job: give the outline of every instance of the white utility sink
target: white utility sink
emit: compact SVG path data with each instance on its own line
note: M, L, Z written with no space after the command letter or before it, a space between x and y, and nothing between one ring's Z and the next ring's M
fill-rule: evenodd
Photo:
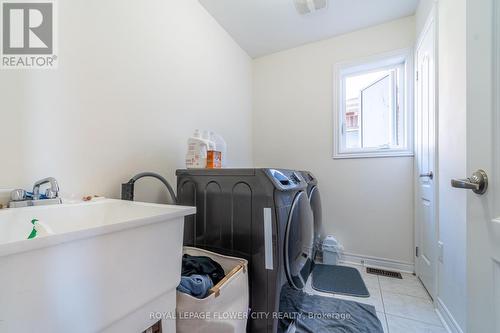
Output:
M180 280L184 217L195 213L195 207L162 205L105 199L93 202L0 210L0 333L51 333L66 332L79 333L102 332L139 333L156 322L152 312L174 313L176 298L175 289ZM51 234L39 238L27 239L32 229L31 219L37 219L50 230ZM163 320L164 332L175 332L175 320Z

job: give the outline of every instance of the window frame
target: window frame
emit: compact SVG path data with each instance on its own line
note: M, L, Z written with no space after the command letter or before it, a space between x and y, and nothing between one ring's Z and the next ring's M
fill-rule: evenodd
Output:
M407 48L376 55L353 61L339 63L335 65L334 72L334 100L333 121L334 125L333 134L333 159L362 158L414 156L413 137L413 79L414 75L413 58L413 49ZM370 148L350 149L346 148L345 140L346 136L343 133L342 127L345 126L344 122L346 110L345 103L345 77L363 73L397 67L401 65L401 76L399 82L399 88L403 92L397 96L400 108L404 108L402 113L404 135L402 139L404 144L399 148L388 148L384 147ZM362 122L361 115L358 121Z

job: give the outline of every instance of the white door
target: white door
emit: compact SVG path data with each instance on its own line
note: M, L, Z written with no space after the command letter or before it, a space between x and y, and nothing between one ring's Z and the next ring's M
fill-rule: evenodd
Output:
M469 190L457 189L457 191L467 191L467 332L500 332L500 185L498 181L500 177L500 108L500 71L500 13L499 8L494 8L493 3L500 7L499 1L483 0L469 0L467 8L467 172L469 176L478 169L484 169L490 178L488 191L483 195L476 194Z
M416 87L415 91L416 133L415 137L416 141L416 220L415 232L416 252L416 273L433 299L436 295L437 243L436 210L435 204L436 176L436 102L435 93L436 89L435 42L435 24L434 15L431 14L419 40L416 51Z

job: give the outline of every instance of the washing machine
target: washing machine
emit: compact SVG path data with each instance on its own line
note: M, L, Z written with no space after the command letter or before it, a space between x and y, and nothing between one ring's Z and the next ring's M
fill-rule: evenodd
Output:
M267 169L191 169L177 171L177 192L179 204L197 206L197 214L186 217L184 232L184 244L205 249L219 253L243 258L249 261L250 314L247 331L259 333L276 333L278 321L275 314L279 313L279 303L281 290L285 285L301 291L311 273L313 261L314 221L307 191L307 184L300 172L289 170Z
M313 213L314 221L314 249L315 253L313 258L321 257L317 254L321 252L321 247L323 239L326 237L323 225L322 218L322 211L320 191L319 191L317 178L309 171L300 171L300 173L307 184L307 190L306 190L309 200L310 205Z

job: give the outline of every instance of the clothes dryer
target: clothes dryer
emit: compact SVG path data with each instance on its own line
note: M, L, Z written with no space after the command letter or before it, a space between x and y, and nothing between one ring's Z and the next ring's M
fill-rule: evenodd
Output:
M326 235L324 229L322 218L322 211L321 198L317 178L309 171L300 171L303 178L307 184L307 190L306 190L309 200L310 205L313 213L314 221L314 249L317 253L313 256L316 260L316 254L321 251L322 242Z
M286 284L297 290L303 290L307 280L311 273L313 261L314 221L307 191L307 185L300 172L290 170L268 169L191 169L177 171L177 191L179 204L197 206L197 213L186 218L184 233L184 244L209 250L219 253L243 258L249 261L250 306L249 331L259 333L272 333L277 331L277 316L281 290Z

